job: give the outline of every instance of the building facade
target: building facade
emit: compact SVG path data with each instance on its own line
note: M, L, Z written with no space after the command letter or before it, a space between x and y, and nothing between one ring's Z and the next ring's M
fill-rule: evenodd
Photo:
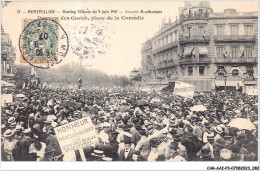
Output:
M8 34L4 32L4 30L2 27L1 34L1 76L2 80L9 82L15 83L14 82L14 76L15 64L14 64L16 57L15 51L12 45L12 42Z
M142 55L141 73L142 77L142 85L168 84L170 82L179 81L189 83L195 85L197 91L205 91L230 89L231 90L235 89L245 92L249 89L257 88L258 70L258 12L248 12L244 13L238 12L234 9L226 9L221 13L214 13L209 2L185 2L184 7L180 9L179 19L174 22L163 23L161 29L150 39L144 43L141 51Z

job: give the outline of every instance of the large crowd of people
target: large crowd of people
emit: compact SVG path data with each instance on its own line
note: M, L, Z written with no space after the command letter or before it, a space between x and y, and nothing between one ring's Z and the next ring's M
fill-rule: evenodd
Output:
M40 90L13 90L14 101L1 108L1 131L2 135L1 154L2 161L82 161L82 157L78 150L64 154L61 150L55 133L54 128L84 117L90 116L95 127L100 141L95 144L91 144L83 148L84 153L87 161L205 161L258 161L258 101L257 97L234 91L226 92L196 92L193 99L188 99L168 93L144 92L134 92L123 90L54 90L50 89ZM230 125L237 118L247 119L251 125L241 127L242 122ZM196 110L191 109L197 105L203 108Z

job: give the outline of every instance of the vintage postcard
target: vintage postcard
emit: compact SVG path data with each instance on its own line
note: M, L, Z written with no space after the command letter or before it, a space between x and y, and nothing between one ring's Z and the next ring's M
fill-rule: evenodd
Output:
M76 2L72 1L46 2L22 2L2 1L1 6L2 11L1 34L1 162L8 163L19 161L42 162L110 162L130 161L129 165L140 162L171 163L182 163L222 162L233 161L234 165L226 166L209 164L201 169L212 170L230 169L259 170L258 159L258 5L258 1L187 1L115 2L95 1ZM236 162L244 163L250 161L251 165L235 165Z

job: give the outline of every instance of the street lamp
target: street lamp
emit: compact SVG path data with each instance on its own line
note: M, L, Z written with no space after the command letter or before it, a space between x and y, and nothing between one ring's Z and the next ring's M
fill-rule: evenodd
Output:
M227 75L228 74L224 73L224 77L225 85L225 93L226 91L226 85Z

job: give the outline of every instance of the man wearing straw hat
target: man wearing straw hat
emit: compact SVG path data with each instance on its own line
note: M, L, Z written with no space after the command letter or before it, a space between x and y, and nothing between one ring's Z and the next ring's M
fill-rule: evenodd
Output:
M2 141L3 145L2 154L4 153L5 155L1 157L5 157L1 159L4 161L12 161L13 159L13 157L12 152L16 145L18 140L14 139L13 137L14 131L10 129L7 129L3 135L4 139L3 137L3 143Z

